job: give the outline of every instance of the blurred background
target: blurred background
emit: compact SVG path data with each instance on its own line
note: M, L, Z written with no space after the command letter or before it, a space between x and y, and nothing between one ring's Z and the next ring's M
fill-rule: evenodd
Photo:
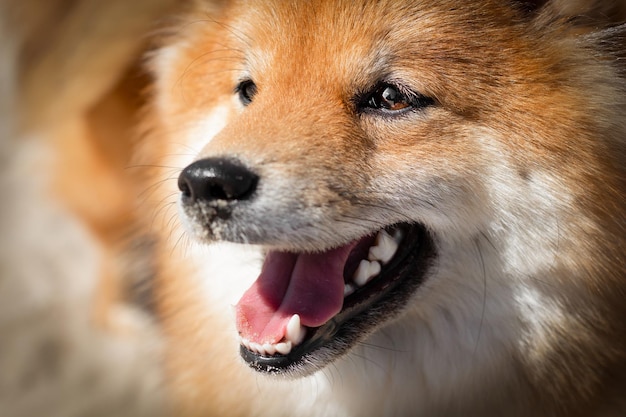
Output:
M140 69L142 61L160 24L174 14L185 2L170 0L0 0L0 417L157 416L165 411L158 335L147 316L126 290L137 282L129 282L129 271L134 271L132 279L137 280L148 268L132 265L150 246L139 241L135 213L142 182L141 175L129 168L136 143L138 113L147 79Z

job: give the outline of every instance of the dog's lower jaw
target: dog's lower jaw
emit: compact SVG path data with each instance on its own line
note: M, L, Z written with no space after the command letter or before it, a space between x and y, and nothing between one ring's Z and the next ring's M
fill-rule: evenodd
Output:
M358 343L345 355L311 376L294 380L256 377L254 397L268 395L280 397L284 403L280 411L288 410L294 416L413 415L440 415L444 411L452 415L473 415L468 412L471 403L479 410L496 409L495 398L481 398L479 392L499 392L509 406L516 399L506 393L506 379L516 386L517 370L512 367L510 358L518 347L513 341L520 330L513 304L500 300L513 290L485 275L475 244L469 240L466 245L438 243L441 257L433 272L414 297L412 306L405 308L398 317L373 332L370 336ZM254 248L233 244L218 244L209 248L198 245L193 261L198 265L201 279L211 279L207 286L206 296L213 308L227 311L251 284L261 263L261 256ZM227 348L237 350L233 317L225 316L232 334L220 336L233 341ZM482 390L489 381L500 381L492 390ZM492 247L482 249L484 257L494 256ZM459 404L459 410L451 404Z

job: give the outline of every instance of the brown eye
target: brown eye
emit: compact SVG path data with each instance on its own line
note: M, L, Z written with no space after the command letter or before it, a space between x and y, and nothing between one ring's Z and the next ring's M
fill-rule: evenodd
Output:
M407 98L395 87L389 84L385 84L378 87L370 97L368 101L368 106L375 109L382 109L392 111L399 111L411 107L411 104Z
M401 115L407 111L421 109L435 104L435 100L406 88L386 82L381 82L366 94L358 95L356 99L357 107L357 111L369 112L373 111L390 115L395 114Z

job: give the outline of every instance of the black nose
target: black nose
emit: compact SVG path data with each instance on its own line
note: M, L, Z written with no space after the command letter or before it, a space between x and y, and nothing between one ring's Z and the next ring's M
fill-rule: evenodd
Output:
M233 201L247 199L254 193L259 177L237 161L224 158L208 158L196 161L185 168L180 175L178 181L178 186L184 197L194 201L202 200L207 202L219 200Z

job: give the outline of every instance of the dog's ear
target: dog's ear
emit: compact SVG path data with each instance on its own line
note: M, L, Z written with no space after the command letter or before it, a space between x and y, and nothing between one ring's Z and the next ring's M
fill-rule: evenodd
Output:
M604 27L626 22L626 1L622 0L514 0L516 7L528 16L536 18L543 22L566 21L572 25L578 27L586 27L593 28Z

